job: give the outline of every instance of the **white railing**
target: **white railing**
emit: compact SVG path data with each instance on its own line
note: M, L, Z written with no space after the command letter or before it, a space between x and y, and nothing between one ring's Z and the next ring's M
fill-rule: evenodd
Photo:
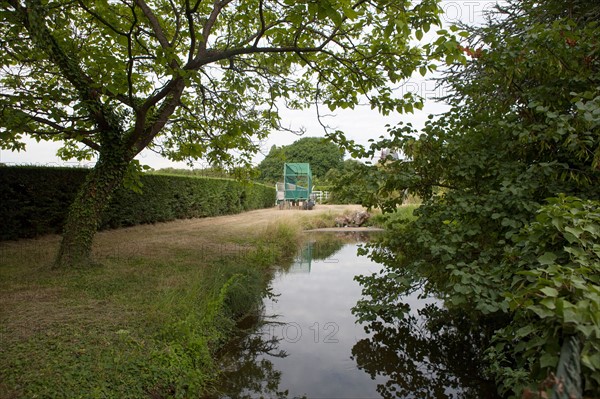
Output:
M329 198L329 191L313 191L312 194L317 203L321 203Z

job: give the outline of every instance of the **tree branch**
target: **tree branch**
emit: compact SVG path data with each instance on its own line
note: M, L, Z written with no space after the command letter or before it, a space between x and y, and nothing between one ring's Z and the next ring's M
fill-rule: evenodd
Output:
M158 20L151 9L145 2L144 0L135 0L135 2L142 11L144 15L149 22L155 36L159 42L162 48L166 49L171 47L171 46Z
M169 44L171 48L175 45L179 37L180 32L181 28L180 12L178 12L177 8L173 0L169 0L173 15L175 15L175 32L173 36L173 38Z
M56 130L56 132L37 132L32 130L28 130L32 133L47 135L53 135L64 134L68 138L78 141L99 152L101 148L99 144L86 137L80 137L83 135L88 136L97 133L97 131L93 131L70 129L55 122L35 115L31 115L21 110L15 110L19 113L34 121L52 128Z
M173 89L155 115L152 116L153 123L144 129L141 135L131 138L137 140L133 143L134 147L135 155L136 155L149 145L157 134L159 133L175 110L180 103L182 93L185 87L185 82L181 79L176 79L174 83Z
M127 35L127 52L128 56L127 71L127 76L128 94L129 100L133 109L137 109L137 107L134 103L133 72L134 62L135 59L133 55L133 41L132 37L134 32L134 29L137 24L137 17L134 6L132 5L128 7L130 8L133 19L131 26Z
M256 39L253 45L253 47L257 47L260 40L268 28L266 28L263 6L263 0L259 0L259 13L260 25L261 27L259 31L256 36Z
M190 38L190 41L188 55L188 63L192 61L194 57L194 53L196 46L196 32L193 14L194 10L190 8L190 0L185 0L185 13L187 21ZM197 8L200 1L198 1L195 6Z
M213 9L208 19L204 25L202 33L202 41L200 42L198 54L195 60L197 60L205 54L207 50L208 37L210 36L212 29L215 23L223 8L233 0L221 0L214 3Z
M123 36L127 36L127 33L123 32L118 29L104 18L87 6L82 0L78 0L78 3L80 7L99 21L104 25L119 35Z

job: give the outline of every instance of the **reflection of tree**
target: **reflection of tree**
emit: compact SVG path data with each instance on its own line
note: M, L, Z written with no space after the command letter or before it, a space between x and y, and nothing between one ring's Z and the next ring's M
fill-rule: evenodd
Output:
M300 248L293 264L283 269L287 271L309 273L310 274L312 262L315 261L325 260L330 258L344 246L343 242L335 237L326 240L320 239L316 241L307 241Z
M281 372L275 369L273 363L266 357L286 357L287 353L279 349L279 339L270 335L265 326L278 323L265 323L255 320L254 326L239 335L238 339L231 341L220 356L224 367L214 398L223 398L248 399L252 398L287 399L289 394L288 390L282 391L279 388L281 377ZM303 397L293 399L307 399Z
M306 243L312 245L312 260L316 261L325 260L331 257L340 250L345 245L342 241L335 239L331 240L320 240L313 243Z
M419 317L407 315L393 324L383 323L379 321L371 322L366 328L373 336L357 341L352 350L352 357L357 363L358 367L366 372L373 378L377 376L388 378L385 382L378 385L377 390L383 398L409 397L414 398L497 398L494 387L480 376L481 364L476 360L482 358L481 348L486 335L475 329L469 319L463 315L451 314L447 309L440 309L434 306L429 306L419 311Z
M279 349L280 338L273 336L269 327L280 323L273 321L265 322L264 309L247 317L238 324L238 337L230 342L221 350L219 357L223 368L214 397L219 398L230 398L243 399L258 398L281 399L288 398L288 391L278 390L281 378L281 372L275 369L273 364L268 357L282 358L287 356L286 352Z
M256 397L287 398L288 392L278 390L282 372L274 369L273 363L261 355L268 354L275 357L285 357L286 353L278 349L278 340L255 332L240 338L231 345L231 356L225 370L222 374L219 390L222 396L234 398L252 398Z
M347 244L356 243L367 242L374 237L376 233L368 232L349 231L347 232L323 232L314 235L315 240L305 243L303 249L310 245L312 246L312 260L325 260L332 257Z

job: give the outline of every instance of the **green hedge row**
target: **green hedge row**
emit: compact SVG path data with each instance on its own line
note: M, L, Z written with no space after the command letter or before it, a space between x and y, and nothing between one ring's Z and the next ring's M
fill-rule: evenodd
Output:
M275 195L274 188L258 184L243 183L235 180L144 174L141 178L143 186L141 195L125 188L120 188L115 194L102 220L101 229L130 226L139 224L161 222L183 218L203 217L237 213L248 210L273 206ZM72 168L22 167L0 167L0 240L27 238L52 233L60 233L69 207L89 170Z

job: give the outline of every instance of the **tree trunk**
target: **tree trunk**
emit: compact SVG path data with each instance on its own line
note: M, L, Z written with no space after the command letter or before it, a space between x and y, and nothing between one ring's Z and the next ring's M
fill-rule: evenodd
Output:
M64 227L62 240L55 265L57 267L87 267L93 264L91 256L93 239L100 223L103 212L109 203L113 193L121 184L125 175L129 162L123 160L126 158L113 153L106 156L101 155L96 165L87 176L70 208Z

